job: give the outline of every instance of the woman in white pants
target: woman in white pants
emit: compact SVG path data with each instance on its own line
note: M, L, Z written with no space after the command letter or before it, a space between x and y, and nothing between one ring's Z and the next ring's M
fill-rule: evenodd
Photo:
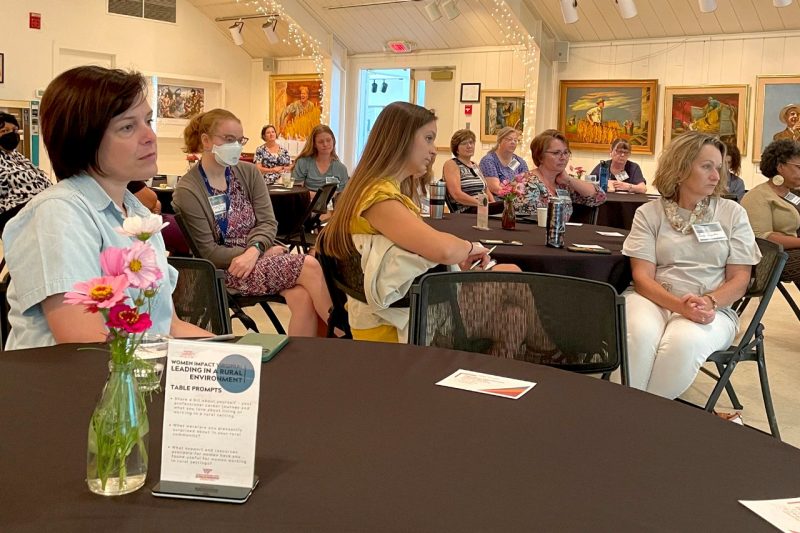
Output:
M631 231L624 244L623 253L631 258L634 285L625 291L628 347L632 386L671 399L678 397L690 386L708 355L731 344L738 328L738 317L729 306L744 294L750 280L751 268L761 257L745 211L737 202L720 198L726 187L725 145L713 137L697 132L689 132L673 140L660 157L654 184L663 197L637 209Z

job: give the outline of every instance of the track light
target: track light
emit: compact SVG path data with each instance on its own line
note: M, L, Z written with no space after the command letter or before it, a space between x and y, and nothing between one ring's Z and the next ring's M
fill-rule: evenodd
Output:
M560 0L561 9L563 18L566 24L570 24L574 23L578 21L577 0Z
M388 88L388 83L384 80L381 87L381 93L386 93Z
M278 21L278 16L274 17L268 18L267 22L263 24L261 28L269 42L273 44L278 44L279 40L280 40L276 32L276 29Z
M442 14L440 9L436 2L436 0L432 0L431 2L424 6L424 10L429 21L433 22L441 18Z
M448 20L453 20L458 17L461 13L456 4L455 0L443 0L440 4L440 8L444 13Z
M637 10L635 5L634 0L615 0L616 5L618 10L620 14L623 19L629 19L635 17L637 14Z
M244 44L244 40L242 36L242 29L243 31L244 22L240 19L228 28L230 32L233 41L237 46L241 46Z
M377 82L375 81L373 81L371 87L371 91L372 93L376 93L378 88Z
M792 4L792 0L773 0L773 5L778 8L782 7L786 7Z
M698 0L699 8L702 13L711 13L717 9L717 4L716 0Z

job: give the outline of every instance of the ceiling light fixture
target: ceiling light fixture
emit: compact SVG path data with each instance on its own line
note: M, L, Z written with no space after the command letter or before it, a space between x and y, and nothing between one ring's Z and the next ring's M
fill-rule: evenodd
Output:
M432 0L431 2L424 6L424 10L429 21L433 22L441 18L442 14L440 9L436 2L436 0Z
M386 80L384 80L381 87L381 93L386 93L388 88L388 84Z
M272 44L278 44L280 39L276 31L278 20L277 16L268 19L266 23L262 24L261 28L265 35L268 41Z
M378 88L377 81L373 80L371 87L371 91L372 93L376 93Z
M244 44L244 40L242 36L242 32L244 23L241 19L228 28L230 32L233 41L237 46L241 46Z
M443 0L439 6L444 13L448 20L453 20L458 17L461 13L456 4L455 0Z
M717 9L717 4L716 0L698 0L699 8L702 13L711 13Z
M578 21L577 0L560 0L560 2L563 19L566 24L570 24L574 23Z
M778 7L778 8L782 7L786 7L792 4L792 0L773 0L773 3L774 7Z
M620 14L623 19L629 19L637 16L637 10L635 5L634 0L615 0L616 5L618 10Z

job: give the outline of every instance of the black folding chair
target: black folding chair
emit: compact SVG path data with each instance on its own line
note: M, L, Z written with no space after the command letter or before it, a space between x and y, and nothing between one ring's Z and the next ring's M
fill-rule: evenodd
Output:
M573 212L569 222L592 224L596 226L598 219L600 206L589 206L582 204L573 203Z
M363 273L360 266L360 256L355 255L347 262L340 261L333 257L324 254L322 250L323 233L317 238L316 257L321 266L332 302L332 308L328 319L327 338L335 337L334 330L337 328L344 333L343 338L352 339L352 334L349 324L349 315L346 308L348 294L362 301L367 301L363 291ZM361 278L359 283L349 278L359 273ZM356 289L360 286L361 290Z
M328 212L327 208L335 193L338 185L333 183L329 183L317 190L304 216L287 234L278 236L280 240L289 244L290 250L296 248L301 249L307 253L311 247L315 246L318 234L322 227L321 216Z
M228 307L227 293L224 282L224 273L206 259L196 258L174 257L170 256L167 262L179 271L178 282L172 295L175 312L179 318L219 335L232 333L232 329Z
M629 384L624 300L611 285L602 282L551 274L489 271L485 272L455 272L427 274L411 290L411 312L409 342L416 345L441 347L487 354L551 366L579 373L600 373L606 380L615 369L621 368L622 384ZM575 302L591 302L591 305L576 305ZM575 324L580 324L578 333Z
M285 334L285 330L274 311L270 306L270 303L286 304L285 298L278 294L274 295L266 295L244 296L233 290L226 287L228 305L233 316L239 320L248 329L259 332L255 320L244 311L244 308L260 305L271 322L277 333L281 334ZM176 213L175 220L191 250L195 257L200 258L201 256L197 247L190 235L181 216Z
M706 369L700 368L703 372L718 380L704 407L705 411L712 412L723 390L727 390L735 409L742 408L730 382L731 376L738 363L744 361L753 361L757 363L763 399L771 433L775 438L781 440L771 396L766 368L764 348L764 327L761 321L780 278L783 268L788 256L780 245L764 239L756 240L762 254L762 260L753 268L753 278L744 298L731 307L741 314L741 309L751 298L760 298L759 304L748 326L738 344L731 346L727 349L712 353L706 360L714 363L720 375L715 375Z
M10 308L7 297L7 294L10 282L10 273L5 273L0 282L0 351L4 350L4 347L10 333L10 324L8 318ZM5 261L3 258L3 268L5 265Z

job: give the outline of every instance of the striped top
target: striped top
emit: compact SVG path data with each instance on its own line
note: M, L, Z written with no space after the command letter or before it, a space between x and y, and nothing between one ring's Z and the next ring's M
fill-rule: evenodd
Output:
M485 192L485 182L478 166L470 167L455 157L453 159L459 168L460 174L460 183L462 191L466 194L473 197ZM450 201L455 207L455 212L460 212L469 207L460 204L450 197Z

